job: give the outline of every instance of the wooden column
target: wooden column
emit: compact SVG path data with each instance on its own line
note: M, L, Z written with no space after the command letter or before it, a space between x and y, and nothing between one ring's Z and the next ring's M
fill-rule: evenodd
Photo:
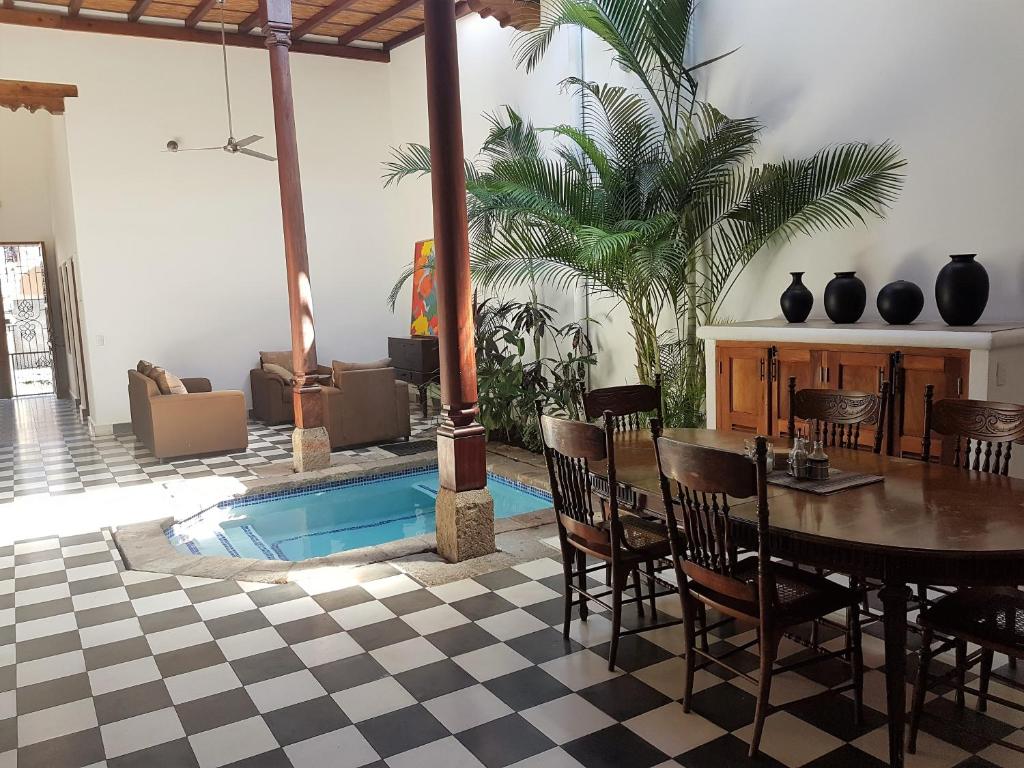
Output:
M438 429L438 454L441 486L457 493L486 487L485 443L484 431L478 420L477 388L468 233L455 6L452 0L424 0L424 24L434 232L441 384L442 422Z
M291 330L293 370L295 374L293 397L297 432L322 429L324 425L321 387L317 361L307 249L289 60L292 24L291 0L265 0L267 22L264 27L269 52L275 125ZM326 458L329 464L329 447Z

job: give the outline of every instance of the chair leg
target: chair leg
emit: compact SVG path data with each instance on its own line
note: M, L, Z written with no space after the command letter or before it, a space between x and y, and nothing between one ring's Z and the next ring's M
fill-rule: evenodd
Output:
M709 652L709 645L707 627L707 617L706 606L702 603L698 603L698 617L702 630L700 640L701 650L705 652Z
M648 560L646 563L646 570L648 578L648 587L649 603L652 615L652 619L656 617L656 609L655 598L656 590L654 565L653 560Z
M1012 656L1008 657L1008 665L1010 669L1017 669L1017 658Z
M987 710L987 700L993 662L994 652L989 649L984 649L981 658L979 688L979 694L977 704L977 711L984 712Z
M684 647L684 687L682 703L684 713L689 713L690 709L696 662L695 641L695 626L696 618L695 613L701 617L704 613L704 604L696 601L684 599L683 613Z
M958 708L963 708L965 704L964 688L966 680L966 664L967 650L965 641L957 641L955 647L956 684L955 703Z
M918 670L909 725L909 731L907 747L908 753L912 754L916 753L916 740L927 686L928 672L931 656L932 629L925 628L923 632L921 649L919 659Z
M638 616L643 617L645 613L643 602L642 580L640 574L639 564L632 569L632 579L636 598L637 612Z
M577 552L578 585L580 590L586 590L586 581L587 577L586 568L586 555L582 552ZM582 622L586 621L588 617L589 609L587 598L583 595L580 595L579 610L579 615Z
M767 637L761 634L759 638L760 674L753 732L747 756L752 759L757 756L765 719L770 708L770 694L773 669L780 639L778 633Z
M854 700L855 705L854 718L855 725L860 726L863 721L863 661L862 640L859 609L855 606L848 610L848 637L852 668Z
M612 571L612 634L608 658L608 665L609 671L614 671L621 626L622 602L623 593L627 587L627 572L613 566Z
M564 581L564 616L563 635L565 639L569 638L573 599L572 583L573 579L572 564L576 558L574 552L567 552L563 547L562 558Z

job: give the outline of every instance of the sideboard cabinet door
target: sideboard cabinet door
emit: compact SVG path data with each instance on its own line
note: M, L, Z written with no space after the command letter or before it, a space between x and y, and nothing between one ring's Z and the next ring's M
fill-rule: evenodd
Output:
M764 347L736 347L719 345L717 349L717 405L719 429L768 434L770 419L770 410L768 394L768 369L770 357L769 349Z
M934 385L934 400L966 397L967 367L968 359L965 354L954 354L939 352L911 352L902 353L900 364L900 379L896 401L899 432L898 455L903 454L919 456L922 449L926 385ZM932 455L941 455L941 440L933 436Z
M774 352L773 374L771 385L772 412L775 428L772 433L779 436L788 436L788 421L790 412L789 379L794 376L796 390L823 388L827 386L824 382L823 351L807 347L792 347L779 345ZM797 420L797 427L807 433L808 425L804 420Z

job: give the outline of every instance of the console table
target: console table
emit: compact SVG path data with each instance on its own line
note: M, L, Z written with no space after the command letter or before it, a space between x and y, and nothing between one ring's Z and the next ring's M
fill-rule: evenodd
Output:
M425 419L428 415L427 396L427 389L430 383L439 380L439 350L437 336L413 336L409 337L388 337L388 350L397 379L405 381L417 387L419 394L422 415Z

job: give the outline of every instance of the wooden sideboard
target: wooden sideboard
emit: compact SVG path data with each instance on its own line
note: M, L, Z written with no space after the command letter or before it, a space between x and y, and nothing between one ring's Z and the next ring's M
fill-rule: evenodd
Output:
M885 450L892 455L920 453L923 433L924 391L929 383L935 387L935 399L968 397L1008 402L1024 402L1024 325L978 326L968 329L955 329L937 324L923 324L900 328L866 323L840 326L821 321L790 325L781 320L702 327L707 359L708 425L715 428L779 436L787 434L789 407L787 387L789 378L796 377L797 387L878 392L884 380L892 383L887 408ZM870 446L874 431L863 430L860 439Z

